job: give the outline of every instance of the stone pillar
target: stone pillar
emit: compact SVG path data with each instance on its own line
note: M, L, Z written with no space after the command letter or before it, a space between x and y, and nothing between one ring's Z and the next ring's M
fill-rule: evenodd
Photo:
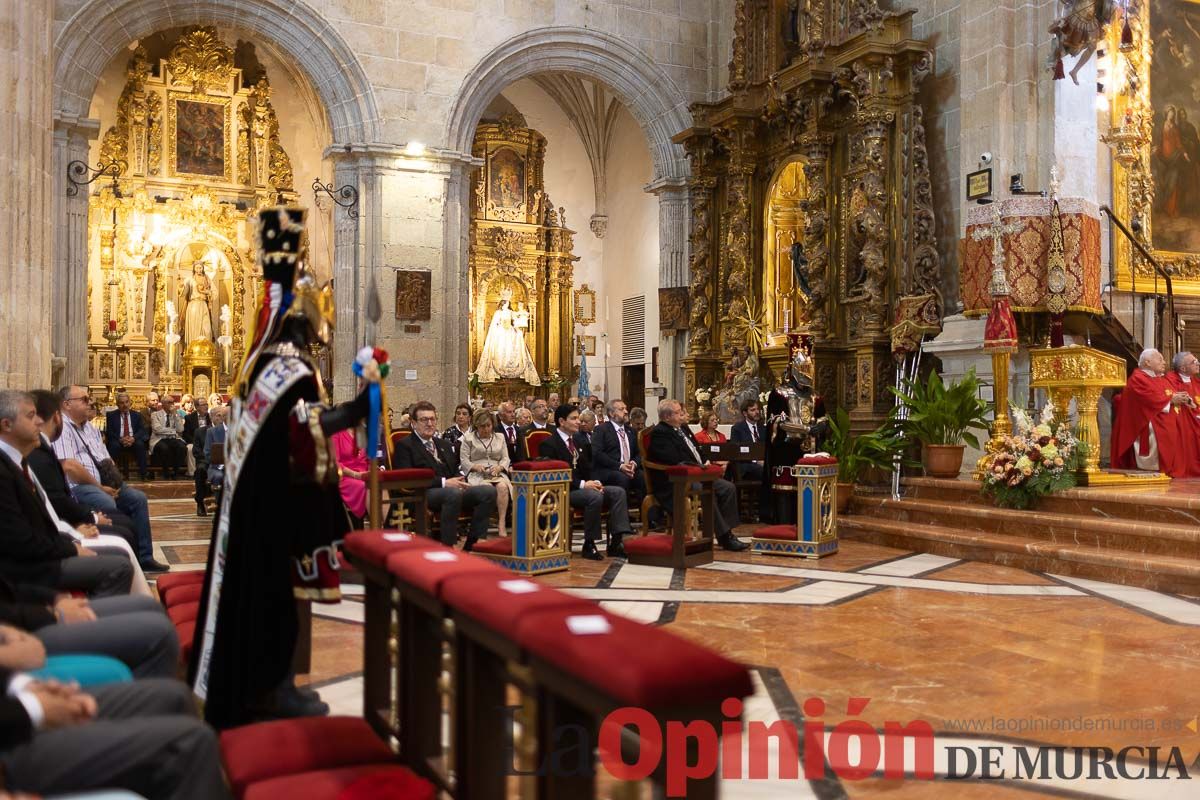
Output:
M319 199L322 205L332 209L334 248L332 270L336 311L336 324L332 353L332 366L335 401L350 400L354 396L355 381L351 368L354 356L361 341L362 320L361 289L365 259L362 246L365 217L363 166L358 158L344 158L335 162L333 181L335 191L345 184L354 187L359 193L359 202L356 210L359 215L357 222L346 210L335 205L326 196Z
M53 67L52 16L41 3L6 3L0 11L0 196L6 198L0 217L3 234L0 255L0 388L30 389L48 387L51 375L51 324L53 260L53 216L52 73Z
M51 341L54 354L64 360L63 371L57 382L86 384L88 377L88 344L91 332L88 328L88 188L82 186L73 197L66 194L66 178L68 166L72 161L89 161L89 142L99 134L99 120L84 120L74 123L58 120L53 134L55 181L52 185L55 209L55 258L52 337Z
M655 194L659 199L660 288L685 287L689 285L690 275L689 263L690 257L688 224L690 216L690 197L686 180L679 178L660 178L645 187L646 191ZM672 334L668 346L659 347L659 383L655 384L651 379L652 366L647 365L646 385L649 389L661 385L678 393L684 385L682 358L687 354L683 334Z

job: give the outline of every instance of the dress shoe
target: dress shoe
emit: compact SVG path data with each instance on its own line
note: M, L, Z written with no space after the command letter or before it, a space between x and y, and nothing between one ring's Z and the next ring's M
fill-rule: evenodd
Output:
M611 539L606 549L606 553L607 557L625 558L626 554L623 544L622 537L618 536Z
M581 554L582 558L595 561L600 561L604 560L604 556L601 555L596 548L594 543L588 542L584 544Z
M731 533L727 533L725 536L719 537L718 542L723 549L733 552L739 552L747 550L749 546L741 541Z
M164 573L170 571L171 567L153 559L150 559L145 561L139 562L144 573Z
M197 501L197 517L205 517L209 515L203 501Z
M465 542L462 548L462 552L471 552L474 548L474 546L477 540L468 538Z

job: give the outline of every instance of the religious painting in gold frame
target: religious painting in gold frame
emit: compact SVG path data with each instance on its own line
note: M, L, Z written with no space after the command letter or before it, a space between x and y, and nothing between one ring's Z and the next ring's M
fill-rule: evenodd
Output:
M597 355L596 344L596 336L592 335L581 335L579 338L579 346L580 354L591 357Z
M1196 134L1200 117L1200 103L1193 94L1192 83L1200 78L1200 70L1192 54L1200 52L1200 0L1156 0L1137 4L1128 22L1133 41L1121 42L1124 21L1119 14L1109 28L1108 52L1115 61L1108 71L1115 80L1110 131L1103 137L1113 150L1114 210L1120 219L1140 221L1155 258L1174 275L1174 293L1200 297L1200 135ZM1142 260L1124 238L1117 235L1114 257L1116 283L1119 290L1146 289L1154 279L1153 268Z
M513 149L505 147L496 150L492 153L489 174L489 199L497 208L519 208L525 204L525 162Z
M170 175L192 177L214 180L232 181L231 134L231 98L171 93L168 102L168 150Z

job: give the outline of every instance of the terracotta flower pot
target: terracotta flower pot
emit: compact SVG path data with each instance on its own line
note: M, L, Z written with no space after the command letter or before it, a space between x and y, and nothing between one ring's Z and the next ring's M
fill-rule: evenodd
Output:
M837 482L836 486L837 498L837 511L839 515L848 513L854 492L855 483L847 483Z
M957 479L961 470L966 445L938 445L926 444L923 449L922 460L926 475L934 478Z

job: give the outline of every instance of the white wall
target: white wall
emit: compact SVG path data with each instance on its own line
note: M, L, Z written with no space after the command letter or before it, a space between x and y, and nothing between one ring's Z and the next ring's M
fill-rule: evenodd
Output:
M574 254L581 259L575 264L574 283L577 289L585 283L597 292L597 322L579 329L578 334L597 336L597 356L588 358L590 382L595 393L604 395L605 333L608 345L607 396L617 396L621 390L620 331L622 299L640 294L646 295L646 365L650 363L650 348L658 345L657 289L658 285L658 199L642 190L653 175L653 164L642 129L623 107L616 122L608 159L607 207L609 221L606 236L598 240L587 225L596 208L591 165L583 144L562 109L533 80L520 80L504 90L503 96L523 114L528 125L548 139L544 171L545 187L556 207L565 207L568 227L576 231Z

